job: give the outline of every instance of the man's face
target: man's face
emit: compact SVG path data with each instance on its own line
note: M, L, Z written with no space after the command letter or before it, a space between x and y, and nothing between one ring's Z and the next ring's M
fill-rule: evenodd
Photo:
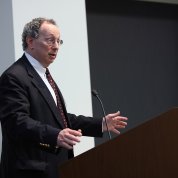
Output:
M30 54L44 66L42 67L48 67L55 59L57 55L58 50L60 45L60 33L58 27L52 24L50 24L46 22L44 22L41 26L39 30L39 36L37 39L31 38L30 45Z

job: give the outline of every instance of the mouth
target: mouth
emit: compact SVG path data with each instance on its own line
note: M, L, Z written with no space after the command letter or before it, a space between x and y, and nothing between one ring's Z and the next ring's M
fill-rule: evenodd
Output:
M48 57L49 56L53 58L56 58L56 54L54 53L48 53Z

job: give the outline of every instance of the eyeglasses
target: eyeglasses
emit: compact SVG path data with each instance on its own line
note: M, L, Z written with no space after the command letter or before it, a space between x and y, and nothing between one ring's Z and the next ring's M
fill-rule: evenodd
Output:
M56 44L56 41L58 45L62 45L63 44L63 40L52 38L45 38L45 42L50 46L54 46L52 45Z

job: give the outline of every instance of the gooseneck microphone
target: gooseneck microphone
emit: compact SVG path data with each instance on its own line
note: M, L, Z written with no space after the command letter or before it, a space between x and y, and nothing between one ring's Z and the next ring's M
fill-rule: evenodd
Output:
M103 113L104 121L106 125L107 132L110 140L111 140L111 136L110 132L108 128L108 124L107 123L105 110L101 99L100 98L98 92L96 90L92 90L92 95L96 97L100 103L102 108Z

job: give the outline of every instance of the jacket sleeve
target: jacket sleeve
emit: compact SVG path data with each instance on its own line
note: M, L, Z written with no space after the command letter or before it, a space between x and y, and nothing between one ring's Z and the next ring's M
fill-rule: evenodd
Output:
M73 114L68 113L68 117L71 123L72 126L72 130L73 129L77 130L80 129L82 130L82 134L85 136L102 137L103 133L102 132L102 118L98 118L88 117L81 115L77 116Z

